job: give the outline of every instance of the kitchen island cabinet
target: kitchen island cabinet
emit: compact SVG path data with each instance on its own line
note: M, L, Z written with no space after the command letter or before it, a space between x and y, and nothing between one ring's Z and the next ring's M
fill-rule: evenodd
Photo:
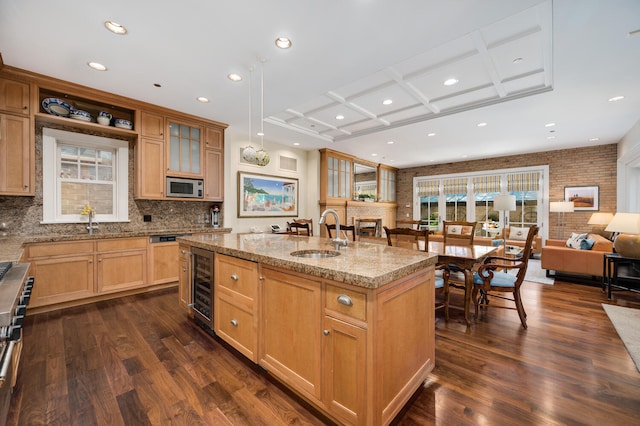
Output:
M389 424L424 381L434 366L435 341L434 322L434 266L436 259L432 254L376 244L352 243L336 257L319 259L294 257L289 253L300 250L333 250L329 240L317 237L263 234L217 234L211 235L179 238L181 244L213 251L215 258L233 258L241 262L251 262L257 270L255 284L257 303L257 363L280 381L335 421L344 424L370 425ZM214 301L228 296L214 293Z

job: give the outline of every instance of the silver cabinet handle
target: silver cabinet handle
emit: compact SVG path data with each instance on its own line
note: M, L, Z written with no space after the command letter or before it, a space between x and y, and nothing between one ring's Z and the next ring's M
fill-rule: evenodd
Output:
M180 253L184 255L186 252L183 248L181 251L180 249Z
M238 281L238 276L235 274L233 274L229 277L234 281Z
M352 300L349 296L345 295L339 295L337 298L338 303L348 306L352 306L353 304Z
M330 332L328 331L330 330L324 330L323 333L325 336L328 336Z
M233 318L230 322L231 325L235 327L239 326L238 325L238 321L234 319Z
M12 363L11 360L13 355L14 347L17 342L12 340L9 343L6 354L4 358L5 362L2 365L0 371L0 385L3 385L6 379L9 372L9 368L10 368Z

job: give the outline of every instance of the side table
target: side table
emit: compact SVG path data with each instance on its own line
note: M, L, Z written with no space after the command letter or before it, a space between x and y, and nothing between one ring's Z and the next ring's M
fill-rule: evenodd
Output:
M631 268L634 266L640 266L640 259L624 257L617 253L609 253L604 255L603 264L603 293L606 286L608 299L611 299L611 295L612 287L624 289L632 291L640 291L640 288L635 288L621 285L618 281L620 277L620 266L627 266ZM632 281L637 281L640 285L640 276L636 277L625 277Z

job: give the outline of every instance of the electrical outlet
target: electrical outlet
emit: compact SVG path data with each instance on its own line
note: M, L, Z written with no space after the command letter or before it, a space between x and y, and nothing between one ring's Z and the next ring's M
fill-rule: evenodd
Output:
M143 217L143 221L146 222L152 222L152 216L150 215L144 215Z
M410 215L409 213L406 213L406 216L407 218L411 216Z

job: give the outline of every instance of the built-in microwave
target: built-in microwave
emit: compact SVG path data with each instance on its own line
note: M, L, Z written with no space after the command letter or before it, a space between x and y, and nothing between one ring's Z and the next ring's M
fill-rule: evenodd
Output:
M189 198L203 198L203 180L201 179L182 178L174 177L166 177L166 197Z

